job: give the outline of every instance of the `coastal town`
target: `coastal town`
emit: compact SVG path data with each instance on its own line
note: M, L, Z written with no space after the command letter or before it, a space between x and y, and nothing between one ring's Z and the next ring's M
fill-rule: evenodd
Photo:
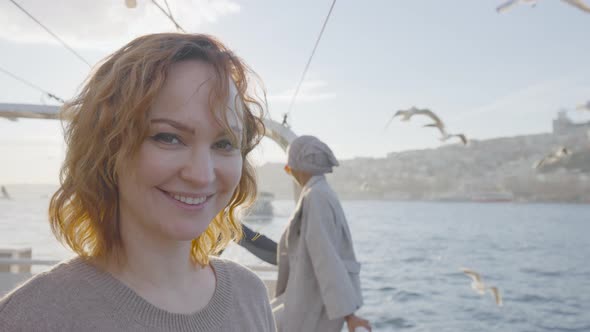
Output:
M341 166L328 179L342 199L457 201L473 201L486 202L503 201L526 202L557 202L590 203L590 140L588 136L590 122L575 123L570 120L565 111L559 111L553 121L551 133L498 138L483 140L471 140L467 147L460 144L446 144L438 148L389 153L385 158L357 158L341 161ZM261 180L261 190L274 193L277 198L291 198L293 192L292 185L282 170L283 164L269 163L258 168L258 175ZM571 154L559 161L535 167L548 153L560 147L567 147Z

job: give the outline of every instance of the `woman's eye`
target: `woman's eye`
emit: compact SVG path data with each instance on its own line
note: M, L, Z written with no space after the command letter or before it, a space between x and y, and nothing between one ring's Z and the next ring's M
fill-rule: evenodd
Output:
M220 141L215 143L214 146L216 148L225 151L232 151L236 149L236 146L229 140L222 140Z
M174 134L168 133L159 133L155 135L151 138L157 142L158 142L171 145L182 144L182 142L178 136Z

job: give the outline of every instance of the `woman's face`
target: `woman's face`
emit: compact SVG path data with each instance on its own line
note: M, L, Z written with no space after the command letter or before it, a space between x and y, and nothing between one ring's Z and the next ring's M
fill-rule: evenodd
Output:
M190 60L174 64L169 71L166 82L156 98L148 116L150 124L149 134L142 144L136 156L119 171L119 183L121 227L136 231L145 231L170 240L192 240L204 232L214 217L226 207L240 180L243 160L240 149L241 142L232 142L232 136L219 125L210 110L208 99L215 73L211 66L202 61ZM242 137L242 125L232 104L232 110L225 110L229 123L238 139Z

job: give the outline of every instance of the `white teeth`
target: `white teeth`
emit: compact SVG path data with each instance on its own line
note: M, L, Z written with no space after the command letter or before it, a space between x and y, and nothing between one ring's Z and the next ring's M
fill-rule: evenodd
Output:
M206 196L201 197L197 198L181 196L182 195L173 194L172 197L177 200L190 205L197 205L202 203L206 200Z

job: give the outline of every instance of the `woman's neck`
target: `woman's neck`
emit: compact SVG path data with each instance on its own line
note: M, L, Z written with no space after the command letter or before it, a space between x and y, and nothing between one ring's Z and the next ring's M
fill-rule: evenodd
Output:
M129 274L136 275L153 284L162 286L182 284L182 279L200 269L190 260L191 245L191 241L179 241L163 238L157 230L153 230L138 222L134 222L130 217L122 216L120 224L120 228L123 245L123 261L116 265L119 270L124 271ZM123 217L128 217L124 220L123 221Z
M190 257L191 247L191 241L165 241L155 234L151 234L142 227L134 227L134 223L121 223L121 234L123 242L123 246L120 260L109 259L105 262L104 269L152 304L167 311L179 313L192 313L204 307L213 296L216 283L214 272L210 265L201 266L193 262Z

